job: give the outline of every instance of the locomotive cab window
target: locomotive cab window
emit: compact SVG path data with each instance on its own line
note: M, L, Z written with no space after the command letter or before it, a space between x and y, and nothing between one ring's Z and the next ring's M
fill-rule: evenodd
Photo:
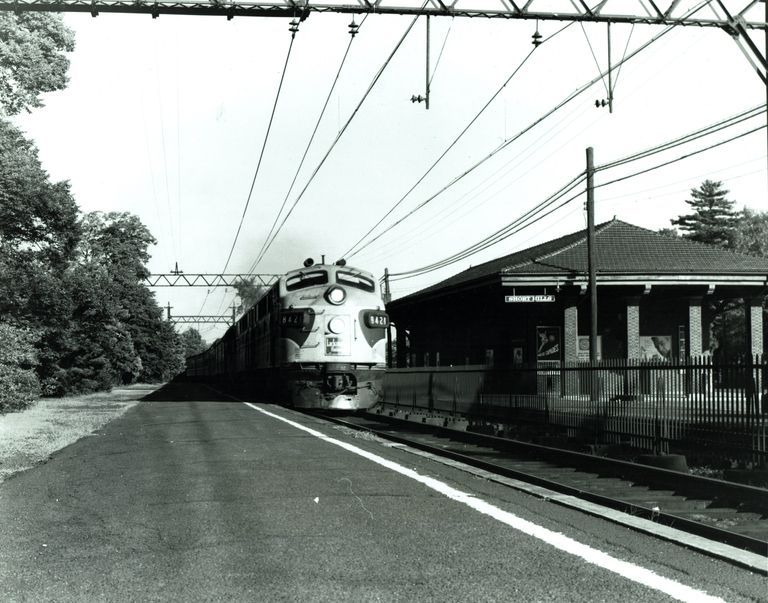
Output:
M286 291L292 291L318 285L323 285L328 283L328 275L326 271L322 270L314 270L316 271L302 272L291 276L286 279Z
M375 284L373 280L363 275L347 271L337 271L336 276L336 283L360 289L367 292L375 292Z

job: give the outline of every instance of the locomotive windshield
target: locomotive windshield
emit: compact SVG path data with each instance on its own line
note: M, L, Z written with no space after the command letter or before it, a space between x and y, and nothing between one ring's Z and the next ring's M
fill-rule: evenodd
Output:
M292 275L286 279L286 291L292 291L313 286L327 284L328 282L328 275L326 271L322 270L313 270L315 271L302 272Z
M373 280L365 276L351 272L338 270L336 274L336 281L337 283L361 289L367 292L374 292L375 288L375 284Z

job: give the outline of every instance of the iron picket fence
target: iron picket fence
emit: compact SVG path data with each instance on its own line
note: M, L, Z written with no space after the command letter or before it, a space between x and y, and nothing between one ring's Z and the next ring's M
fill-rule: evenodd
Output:
M416 412L459 414L482 420L559 429L568 437L590 445L627 445L661 454L679 451L707 462L713 461L764 464L768 461L768 358L760 356L725 359L704 356L673 361L630 359L607 359L594 362L557 362L534 366L491 367L483 366L401 368L388 371L385 386L385 405Z

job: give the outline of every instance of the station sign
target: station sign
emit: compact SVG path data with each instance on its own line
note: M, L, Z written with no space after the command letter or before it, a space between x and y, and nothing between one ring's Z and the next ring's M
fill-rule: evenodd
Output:
M505 296L505 303L550 303L555 301L555 295L541 294L543 295L509 295Z

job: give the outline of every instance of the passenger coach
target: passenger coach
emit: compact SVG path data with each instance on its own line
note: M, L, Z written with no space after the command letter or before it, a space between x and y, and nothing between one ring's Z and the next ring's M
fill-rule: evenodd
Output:
M303 269L291 271L279 278L241 318L205 352L187 359L187 377L213 381L245 391L251 395L265 395L273 401L305 408L336 409L368 409L381 399L386 349L386 331L389 323L377 281L370 273L345 265L343 260L333 264L314 264L311 259L306 261Z

